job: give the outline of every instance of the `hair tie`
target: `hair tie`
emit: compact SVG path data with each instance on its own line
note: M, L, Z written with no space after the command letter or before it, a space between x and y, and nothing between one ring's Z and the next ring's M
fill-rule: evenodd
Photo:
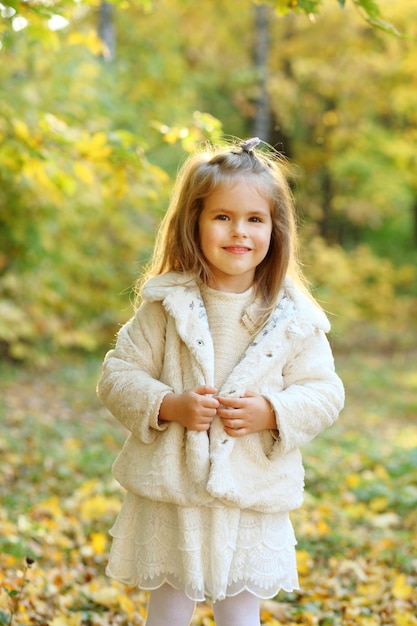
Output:
M252 153L254 148L262 141L257 137L255 137L244 141L239 144L243 152Z

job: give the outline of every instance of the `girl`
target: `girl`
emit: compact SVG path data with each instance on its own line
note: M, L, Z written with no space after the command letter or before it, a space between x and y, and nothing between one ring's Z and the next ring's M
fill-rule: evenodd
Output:
M120 331L116 347L107 354L98 388L100 399L131 433L114 465L114 476L128 492L112 531L113 541L107 572L111 578L151 591L146 626L186 626L191 620L195 602L211 598L217 626L259 626L259 598L274 598L281 589L290 591L298 588L295 555L295 539L288 512L301 505L304 475L299 448L336 420L344 401L343 386L335 372L331 351L325 335L330 326L324 313L303 288L296 258L296 235L292 197L278 158L255 150L258 138L227 148L214 148L190 158L181 170L174 195L159 233L148 279L141 286L141 304L133 317Z

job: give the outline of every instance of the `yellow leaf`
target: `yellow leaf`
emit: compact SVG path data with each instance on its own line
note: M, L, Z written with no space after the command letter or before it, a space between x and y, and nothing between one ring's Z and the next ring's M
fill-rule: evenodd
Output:
M348 505L345 509L345 510L349 517L353 519L360 519L364 517L366 517L366 515L368 511L367 506L362 502L359 503L350 505Z
M417 624L417 617L413 616L411 613L407 612L401 613L398 612L394 614L394 617L396 626L416 626Z
M109 512L113 513L118 511L120 508L120 502L118 499L101 495L95 495L81 503L80 510L81 516L84 520L89 521L102 518L104 514Z
M29 129L25 122L21 120L15 119L14 121L13 119L13 124L16 135L19 139L26 141L30 139L30 134Z
M384 466L380 465L377 465L375 468L375 475L382 480L388 480L389 478L389 474Z
M94 178L90 168L84 164L76 161L73 165L74 172L79 179L87 185L91 185L94 181Z
M0 609L7 609L8 611L9 605L9 597L6 592L4 586L3 586L1 587L0 588Z
M87 480L78 488L76 493L77 497L82 498L86 496L92 495L97 488L100 483L96 478L92 478ZM78 440L78 446L73 448L74 449L80 448L81 446L80 440L75 439L72 441L77 442Z
M359 475L357 474L349 474L346 478L346 482L348 487L350 488L354 488L358 486L361 480Z
M119 596L119 605L122 610L127 614L129 619L132 619L136 606L133 602L127 595L124 594Z
M107 545L107 535L102 532L96 532L91 534L91 542L94 553L98 555L102 554L106 551Z
M119 598L120 594L118 590L111 586L107 586L91 593L90 596L96 603L109 608L119 606Z
M400 574L394 579L394 584L392 588L392 593L395 598L401 600L405 599L412 594L413 588L407 583L407 579L405 574Z
M313 564L312 558L308 552L304 550L299 550L296 554L297 568L300 575L304 576L308 575L310 571Z
M361 600L366 604L371 604L372 598L376 597L380 594L381 586L379 582L369 582L371 583L366 583L359 585L357 589L359 594L366 600Z
M87 133L83 133L81 139L77 142L76 147L82 157L93 161L97 161L105 159L111 154L112 150L111 146L107 145L107 138L104 132L99 132L91 136Z
M34 158L27 158L24 163L22 169L22 173L29 178L35 180L41 184L46 187L51 187L50 177L48 175L46 171L44 163Z
M188 129L186 128L181 128L175 127L168 130L168 131L164 133L164 140L169 144L173 144L179 140L182 139L186 138L188 134Z
M50 626L81 626L81 616L78 612L73 614L68 616L57 616L50 622Z
M287 606L275 600L261 600L261 609L262 621L272 620L274 621L268 621L268 624L273 623L288 622L288 617ZM306 614L304 613L303 617L305 618Z
M389 502L388 498L384 496L373 498L369 504L371 510L378 513L386 510L388 506Z
M90 51L93 55L97 56L101 55L105 52L105 48L103 43L96 32L97 31L91 30L85 34L73 32L68 37L68 43L71 45L85 45Z
M330 533L330 529L328 525L323 519L319 519L317 523L317 529L319 534L323 536L323 535L327 535Z
M114 170L114 174L112 178L112 183L109 189L110 195L117 198L123 197L128 191L128 182L126 172L120 168Z
M36 507L36 513L45 513L50 515L54 518L62 516L62 511L60 502L59 498L55 496L51 496L51 497L39 503Z

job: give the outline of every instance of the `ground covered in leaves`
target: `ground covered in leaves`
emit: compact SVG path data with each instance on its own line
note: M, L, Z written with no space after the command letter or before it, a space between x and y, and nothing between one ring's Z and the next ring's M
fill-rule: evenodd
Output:
M123 493L110 476L110 468L124 438L123 430L100 405L93 392L99 369L99 362L58 362L52 371L29 371L3 364L0 370L1 389L0 400L0 625L71 626L138 626L145 622L147 594L111 582L103 575L109 543L107 532L119 508ZM304 507L292 516L298 539L298 560L301 590L292 594L280 594L276 600L262 603L262 624L271 626L303 624L308 625L417 626L417 367L415 354L379 355L359 354L337 357L338 367L347 388L347 405L337 425L303 450L307 472L307 489ZM208 626L214 624L210 605L198 605L192 624Z

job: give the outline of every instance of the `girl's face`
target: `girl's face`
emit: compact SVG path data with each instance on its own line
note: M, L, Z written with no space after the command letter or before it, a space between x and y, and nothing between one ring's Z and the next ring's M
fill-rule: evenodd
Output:
M212 280L210 287L222 291L241 293L247 290L253 283L256 269L268 253L272 230L272 221L270 207L266 198L260 194L255 184L248 179L239 178L233 184L221 186L205 199L199 219L199 233L201 249L212 272Z

